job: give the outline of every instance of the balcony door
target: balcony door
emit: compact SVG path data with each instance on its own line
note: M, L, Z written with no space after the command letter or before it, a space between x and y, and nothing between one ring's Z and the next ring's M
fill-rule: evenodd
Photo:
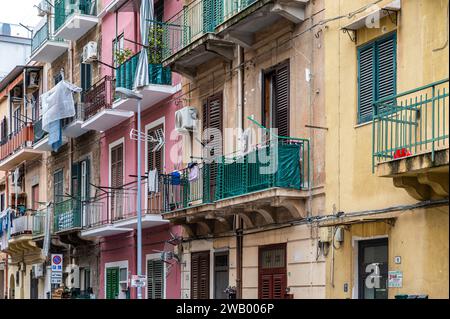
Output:
M83 226L85 226L87 222L86 220L85 207L84 203L89 200L90 192L89 194L90 186L90 159L86 159L79 162L72 164L72 195L74 199L73 203L73 212L79 216L83 216Z
M124 198L122 189L124 177L124 164L123 143L122 143L111 148L110 153L110 157L111 163L110 171L111 201L110 205L111 209L111 216L112 220L117 220L122 219L124 214L123 209L124 208L123 201Z
M191 254L191 299L210 299L210 292L209 288L210 282L210 251L204 251L202 252L196 252Z
M359 299L388 299L388 289L387 285L388 277L388 238L381 238L383 239L366 240L358 242L358 263Z

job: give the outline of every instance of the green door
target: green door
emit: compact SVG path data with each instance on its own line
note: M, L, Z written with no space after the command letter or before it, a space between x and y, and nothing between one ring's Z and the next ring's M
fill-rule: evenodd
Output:
M119 270L118 266L113 268L107 268L106 271L106 299L117 299L119 294Z

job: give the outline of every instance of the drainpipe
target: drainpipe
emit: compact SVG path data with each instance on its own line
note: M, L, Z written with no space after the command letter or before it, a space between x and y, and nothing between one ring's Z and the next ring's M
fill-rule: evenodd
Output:
M237 47L238 81L237 90L237 118L238 140L238 146L239 144L239 140L243 131L244 124L243 121L243 101L244 79L244 69L243 65L244 61L244 50L239 44ZM243 238L242 219L239 215L235 215L236 247L237 251L236 252L236 289L237 287L236 296L237 299L242 299L242 267L243 245Z

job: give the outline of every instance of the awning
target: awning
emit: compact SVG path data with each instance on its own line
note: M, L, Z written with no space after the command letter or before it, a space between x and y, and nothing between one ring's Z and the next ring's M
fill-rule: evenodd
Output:
M373 7L369 8L370 12L366 12L364 15L354 19L354 20L349 23L341 28L345 30L351 30L355 31L364 27L368 27L368 28L372 27L379 21L383 18L395 12L400 11L401 7L401 0L396 0L383 7L381 7L374 5Z

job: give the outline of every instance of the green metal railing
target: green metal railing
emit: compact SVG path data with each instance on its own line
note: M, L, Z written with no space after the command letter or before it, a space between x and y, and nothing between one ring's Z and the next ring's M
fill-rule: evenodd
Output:
M179 177L171 175L163 175L164 180L163 185L164 211L170 211L211 203L221 200L273 188L282 188L303 190L311 187L310 164L310 145L308 139L279 136L271 133L272 139L265 144L259 146L254 150L244 155L236 156L221 156L208 163L204 162L198 165L198 172L192 176L192 170L186 169L182 170ZM249 117L258 127L268 131L269 130Z
M45 220L47 212L47 208L34 212L33 217L33 224L32 233L33 237L39 237L44 235L45 229Z
M165 22L149 21L152 28L157 23L162 30L164 47L162 57L163 61L167 59L195 41L208 33L214 33L217 26L218 26L259 0L194 0L171 18Z
M47 41L57 41L61 42L65 40L55 37L51 35L51 30L49 30L49 28L48 23L46 23L33 35L32 42L32 48L31 50L33 54L37 49L38 49Z
M55 233L66 231L77 228L81 228L81 206L81 202L74 199L69 199L54 204L54 212L53 229Z
M448 147L449 128L448 109L449 86L448 78L408 91L376 101L373 105L372 146L372 161L373 171L378 163L407 156L431 152L433 162L435 158L435 151L442 148Z
M92 15L92 16L96 15L96 0L55 0L54 6L55 14L55 30L58 30L67 20L72 14L77 13L87 15Z
M129 89L133 89L133 84L137 68L139 57L140 52L139 52L117 67L116 75L116 87L124 87ZM149 77L149 81L151 84L170 85L172 84L172 75L170 67L164 67L160 64L149 64L148 67Z

